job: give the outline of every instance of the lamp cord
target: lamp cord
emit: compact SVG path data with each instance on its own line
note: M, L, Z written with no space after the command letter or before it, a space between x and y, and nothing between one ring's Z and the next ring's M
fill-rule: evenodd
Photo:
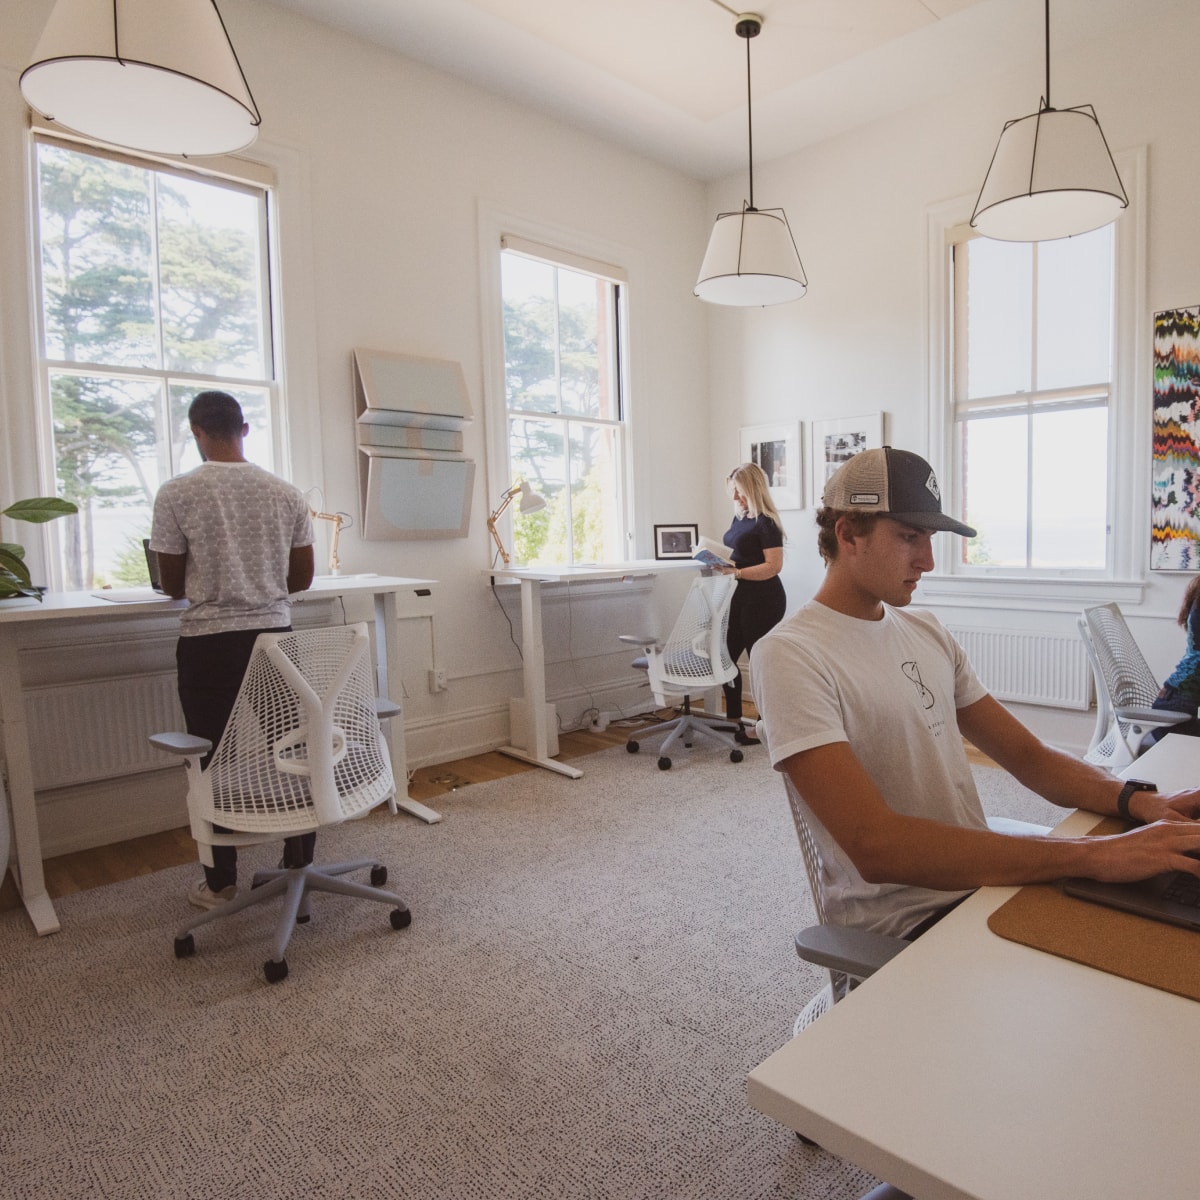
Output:
M1045 99L1045 106L1047 110L1052 109L1050 84L1050 0L1045 0L1045 70L1046 76Z
M751 37L745 36L746 52L748 139L748 147L749 205L749 211L756 211L754 203L753 164L752 106L750 45Z

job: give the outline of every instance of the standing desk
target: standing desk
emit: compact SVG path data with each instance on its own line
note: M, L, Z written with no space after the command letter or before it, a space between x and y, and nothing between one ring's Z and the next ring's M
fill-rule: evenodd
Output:
M1194 1200L1200 1185L1200 1141L1194 1132L1195 1082L1200 1053L1200 1004L1000 938L986 927L987 917L1018 889L982 888L816 1022L750 1073L747 1086L751 1106L922 1200L1131 1200ZM1163 791L1200 785L1200 739L1171 734L1121 774L1154 780ZM1076 812L1059 825L1054 836L1082 836L1097 824L1096 814Z
M61 927L45 887L40 837L19 656L23 633L44 622L118 622L132 618L175 614L187 607L184 600L157 599L120 603L102 598L90 592L47 593L40 603L34 599L8 600L0 605L0 757L6 765L16 858L14 874L24 905L39 936L54 933ZM295 602L330 599L345 595L369 594L373 597L378 689L385 695L402 696L398 593L409 590L422 594L432 588L434 580L373 576L319 577ZM404 791L408 774L402 728L389 742L398 789ZM428 821L440 820L438 813L404 796L396 805Z
M680 560L639 560L614 564L549 567L504 567L487 569L484 574L487 578L520 583L522 626L523 690L529 746L506 745L498 747L500 753L572 778L580 778L584 772L549 756L549 728L546 710L546 663L542 624L542 585L548 583L597 582L619 582L626 579L652 576L668 569L701 566L694 559Z

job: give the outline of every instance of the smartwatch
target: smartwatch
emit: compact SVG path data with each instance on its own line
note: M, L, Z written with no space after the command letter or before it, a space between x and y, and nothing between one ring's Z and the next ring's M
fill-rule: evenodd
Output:
M1142 791L1157 792L1157 784L1137 779L1131 779L1126 781L1119 794L1117 802L1117 814L1126 821L1134 822L1138 819L1132 816L1129 808L1130 800L1135 793Z

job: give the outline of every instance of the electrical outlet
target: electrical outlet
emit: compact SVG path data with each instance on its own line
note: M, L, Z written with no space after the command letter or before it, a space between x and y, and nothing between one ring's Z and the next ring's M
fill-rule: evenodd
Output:
M448 684L447 673L444 668L429 669L428 676L428 685L431 693L441 692L447 690Z

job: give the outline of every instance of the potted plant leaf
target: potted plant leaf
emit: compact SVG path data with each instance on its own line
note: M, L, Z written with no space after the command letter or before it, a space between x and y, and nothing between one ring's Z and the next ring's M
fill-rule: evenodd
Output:
M43 589L32 584L28 568L24 560L25 548L19 544L0 541L0 600L15 597L35 597L40 601ZM0 515L13 519L34 523L42 523L79 511L74 503L55 497L38 497L19 501L0 511Z

